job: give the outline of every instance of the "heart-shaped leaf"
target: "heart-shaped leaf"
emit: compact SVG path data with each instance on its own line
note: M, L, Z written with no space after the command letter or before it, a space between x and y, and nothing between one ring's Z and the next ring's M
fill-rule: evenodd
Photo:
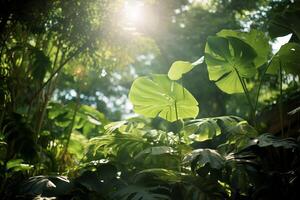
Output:
M248 44L237 38L233 37L222 37L212 36L207 39L207 43L205 49L205 59L208 69L209 76L210 80L216 81L216 85L223 91L230 94L235 93L243 93L243 88L239 78L250 78L254 76L256 72L256 69L254 63L254 59L256 58L256 54L253 48Z
M158 116L171 122L178 120L176 119L195 118L198 114L199 110L198 103L189 91L184 88L179 84L170 80L166 75L154 75L147 77L141 77L135 80L131 87L129 94L129 98L134 106L134 111L139 114L149 117L156 117Z

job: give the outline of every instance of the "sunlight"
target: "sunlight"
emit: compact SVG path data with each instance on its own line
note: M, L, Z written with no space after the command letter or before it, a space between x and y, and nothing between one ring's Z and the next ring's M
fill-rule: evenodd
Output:
M145 23L145 18L144 5L142 2L132 1L125 1L123 12L123 18L125 26L124 28L136 29L136 27Z

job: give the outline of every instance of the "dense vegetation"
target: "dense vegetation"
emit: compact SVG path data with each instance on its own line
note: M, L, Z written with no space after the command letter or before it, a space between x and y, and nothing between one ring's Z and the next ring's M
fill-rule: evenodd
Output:
M133 200L272 199L300 199L300 175L300 95L299 91L300 61L300 1L247 0L243 1L233 0L182 1L172 0L161 1L151 0L138 1L78 0L31 0L25 1L5 0L0 2L0 56L0 199L112 199Z

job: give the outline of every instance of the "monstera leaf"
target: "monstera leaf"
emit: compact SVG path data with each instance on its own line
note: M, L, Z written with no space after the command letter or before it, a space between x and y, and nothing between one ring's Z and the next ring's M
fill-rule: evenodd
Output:
M200 58L196 61L192 63L185 61L175 61L171 66L168 73L168 77L172 80L178 80L183 77L182 76L182 75L192 70L195 66L203 63L204 59L203 55L201 58Z
M129 95L130 100L134 106L134 111L139 114L149 117L154 117L158 116L171 122L178 120L176 119L195 118L198 114L199 110L198 103L189 91L184 88L179 84L170 80L166 75L154 75L147 77L141 77L135 80L130 90Z
M217 36L224 37L234 37L239 39L251 46L255 51L257 53L257 57L254 59L254 63L256 67L257 68L261 66L268 61L268 56L270 55L271 49L269 42L269 38L261 31L253 29L249 32L244 32L226 29L224 29L218 33L217 32Z
M208 38L205 49L205 59L208 69L209 76L210 80L216 81L216 85L223 91L230 94L235 93L243 93L243 87L240 79L246 78L250 78L254 76L256 72L254 61L257 56L254 49L248 44L237 38L233 37L222 37L212 36Z
M202 167L206 165L207 164L209 164L211 168L217 169L221 169L224 166L225 162L225 158L222 157L216 150L210 149L198 149L194 150L184 158L183 163L191 163L191 166L192 170L196 169L197 166Z
M299 67L300 59L300 45L297 43L288 43L284 45L283 45L278 52L273 58L271 62L267 71L267 73L272 74L277 74L280 67L280 65L287 72L295 75L299 75L300 73L300 65Z

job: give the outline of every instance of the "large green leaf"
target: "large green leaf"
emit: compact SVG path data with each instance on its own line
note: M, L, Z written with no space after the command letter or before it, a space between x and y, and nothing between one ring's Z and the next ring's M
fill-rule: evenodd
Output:
M223 91L230 94L235 93L243 93L243 88L239 76L242 78L250 78L254 76L256 72L256 69L254 64L254 60L257 56L254 49L248 44L237 38L233 37L222 37L212 36L207 39L207 43L205 49L205 60L208 68L209 76L210 80L215 81L217 86Z
M203 55L201 58L200 58L196 61L192 63L185 61L175 61L171 66L168 73L168 77L172 80L178 80L183 77L182 76L182 75L192 70L195 66L203 63L204 59Z
M282 69L283 69L287 72L292 74L299 75L300 73L300 45L297 43L288 43L284 45L283 45L278 52L273 58L267 71L267 73L272 74L277 74L281 64Z
M166 75L154 75L147 77L141 77L135 80L130 90L129 97L130 100L134 106L134 110L136 113L144 115L148 117L156 117L158 116L172 122L177 119L194 118L198 115L199 110L198 103L189 91L184 88L179 84L170 80Z
M212 167L211 168L217 169L221 169L224 166L225 162L225 158L222 157L216 150L210 149L198 149L194 150L184 158L183 163L192 163L192 169L195 169L197 164L199 167L203 167L207 164L208 164Z
M249 32L244 32L232 30L224 29L216 34L221 37L235 37L243 41L252 47L255 51L257 55L258 56L254 59L254 63L256 67L260 67L261 66L268 61L268 56L270 55L271 51L271 47L269 43L269 39L265 34L264 32L257 30L253 29Z

